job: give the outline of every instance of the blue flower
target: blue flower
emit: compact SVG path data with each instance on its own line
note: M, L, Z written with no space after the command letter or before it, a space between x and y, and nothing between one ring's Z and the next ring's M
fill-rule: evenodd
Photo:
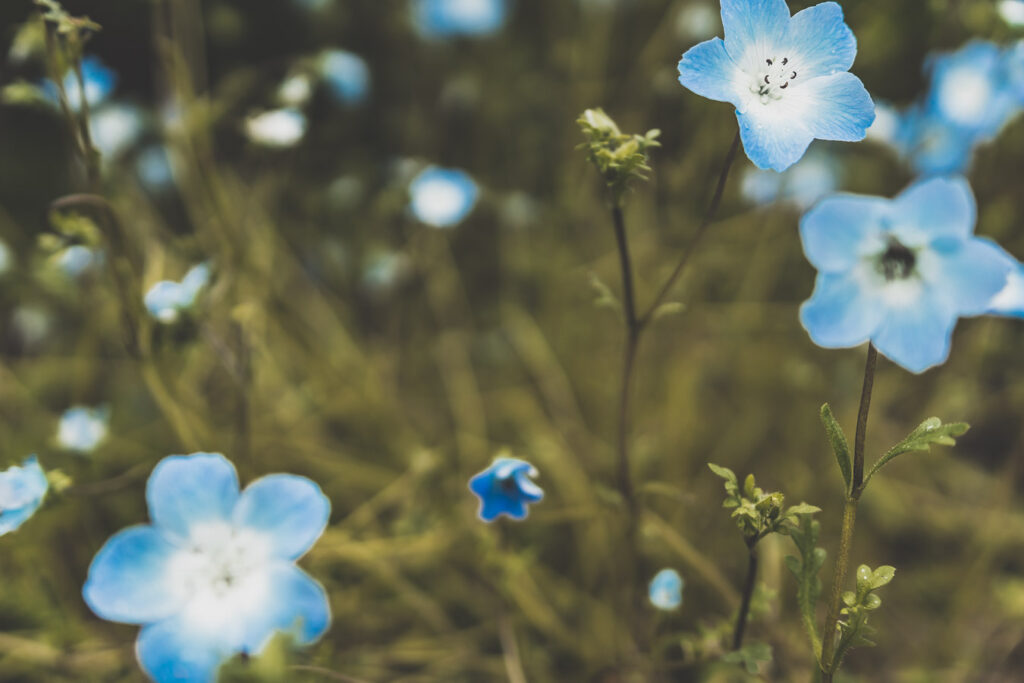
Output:
M528 513L527 505L540 501L543 497L543 491L530 479L538 475L537 470L528 462L518 459L506 457L499 457L486 469L471 478L468 488L481 500L478 515L484 522L491 522L504 514L512 519L519 520L525 519Z
M657 608L665 611L678 609L682 602L682 590L685 583L676 570L667 567L658 572L649 584L649 601Z
M84 600L98 616L111 621L143 625L134 648L141 667L156 683L173 682L202 683L215 681L220 663L236 654L258 655L277 632L289 632L299 644L311 644L327 630L331 618L326 592L322 586L294 564L325 531L331 504L312 480L291 474L275 474L256 479L240 494L236 468L220 454L198 453L187 456L169 456L158 463L148 480L146 494L151 523L127 527L110 538L93 559L83 591Z
M853 347L870 340L882 354L915 374L945 361L949 352L953 328L959 317L983 314L1007 281L1010 269L1003 251L989 240L972 236L977 212L970 187L961 176L919 181L894 199L840 194L824 199L801 219L800 230L805 256L819 271L812 297L800 307L800 320L816 344L829 348Z
M113 159L121 155L135 144L141 135L145 126L145 119L142 110L136 105L116 102L107 104L95 110L90 118L90 128L93 144L105 160Z
M495 33L505 24L507 12L506 0L412 0L411 9L414 26L421 35L427 38L448 38L462 36L480 36Z
M54 262L66 275L72 278L79 277L95 267L99 266L104 260L103 252L99 249L77 244L67 247L55 255Z
M48 489L48 480L35 455L25 458L21 466L12 466L0 473L0 536L16 530L39 508Z
M319 66L321 75L328 87L328 92L340 103L344 105L355 105L361 103L367 98L370 87L370 71L365 61L360 57L350 52L342 50L328 50L320 57Z
M105 101L113 92L116 86L118 78L116 73L111 69L105 66L101 60L94 56L87 56L82 59L81 68L85 91L86 101L90 108L95 108ZM62 82L68 101L69 106L75 111L79 111L81 104L81 91L76 74L70 68L66 73ZM43 86L48 98L54 103L58 103L58 88L50 81L46 81Z
M1010 64L1011 53L990 42L976 40L968 43L955 52L938 55L931 60L931 82L926 105L934 114L943 118L962 135L979 140L991 140L1019 110L1020 104L1012 86Z
M473 210L479 194L479 187L466 172L456 169L448 169L432 166L419 173L410 184L409 190L411 197L410 209L414 216L422 222L435 227L451 227L462 221Z
M861 141L874 118L873 102L859 79L847 71L854 62L857 41L844 20L840 5L828 1L791 15L784 0L722 0L721 11L725 40L716 38L700 43L686 52L678 64L680 82L696 94L735 105L742 139L747 156L759 167L782 171L800 159L813 139Z
M839 182L839 167L835 159L824 152L813 150L793 166L781 173L760 169L750 169L742 176L741 193L749 200L757 204L767 204L778 201L790 202L802 209L808 209L819 199L837 189Z
M108 434L109 411L107 407L92 408L81 406L75 406L65 411L61 417L58 426L57 441L64 448L82 453L92 451Z
M210 269L207 264L203 263L195 266L188 271L181 282L167 281L160 281L153 285L147 292L144 298L145 307L152 316L161 322L168 323L176 321L181 313L193 305L199 293L207 284L210 278Z

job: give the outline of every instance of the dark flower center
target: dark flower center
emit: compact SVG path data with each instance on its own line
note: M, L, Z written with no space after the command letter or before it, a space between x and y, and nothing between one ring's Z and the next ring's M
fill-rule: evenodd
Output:
M499 480L499 487L506 493L511 494L519 492L514 476L510 476Z
M798 75L787 57L766 59L766 67L760 79L751 89L762 97L762 101L766 103L768 99L779 99L782 93Z
M916 262L916 257L914 252L894 238L890 236L888 247L879 260L879 269L887 281L900 280L906 279L912 275Z

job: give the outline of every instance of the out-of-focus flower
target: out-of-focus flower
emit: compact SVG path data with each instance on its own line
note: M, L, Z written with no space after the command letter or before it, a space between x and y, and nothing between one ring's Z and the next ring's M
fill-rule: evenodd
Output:
M328 88L328 91L337 102L349 106L361 103L367 98L370 88L370 71L365 61L359 56L344 50L327 50L319 58L319 71Z
M391 288L402 280L408 272L410 267L408 258L400 252L380 251L372 254L367 258L362 277L363 285L373 291L384 291Z
M74 278L79 277L85 273L103 262L103 254L101 250L81 245L71 245L60 251L55 257L54 263L68 276Z
M16 530L30 517L34 514L41 504L48 489L48 480L35 455L24 460L21 466L12 466L0 473L0 536Z
M97 56L87 56L82 59L81 66L82 75L85 86L85 99L91 110L105 101L113 92L116 86L118 78L116 73L105 65ZM76 113L80 109L82 92L75 72L69 68L62 81L69 105ZM52 102L56 103L58 99L58 89L52 82L46 81L43 86L45 92Z
M12 314L12 326L23 344L28 347L37 346L47 338L53 326L53 318L48 311L38 306L32 304L19 306Z
M853 347L870 340L883 355L915 374L944 362L948 357L953 329L958 318L986 313L994 296L1005 287L1010 270L1003 251L988 239L973 237L976 211L971 189L963 177L932 178L914 184L894 199L854 195L836 195L822 200L801 219L800 232L806 257L819 270L813 295L800 309L801 322L816 344L829 348Z
M963 135L969 135L979 140L992 139L1019 110L1020 104L1011 86L1007 51L990 42L976 40L968 43L956 51L935 56L931 62L931 83L927 105L938 115L945 119Z
M682 590L685 582L675 569L667 568L658 572L651 581L649 585L649 600L656 608L668 611L677 609L682 604Z
M766 204L778 201L790 202L802 209L807 209L824 196L836 190L839 184L839 166L834 158L823 152L812 150L793 166L781 173L760 169L750 169L743 176L741 187L742 194L749 200L758 204Z
M735 105L745 153L757 167L782 171L800 159L813 139L861 141L874 119L874 105L860 80L848 72L856 53L856 39L844 21L841 7L829 1L791 15L784 0L721 0L721 11L725 40L716 37L688 49L678 64L680 83L698 95Z
M295 73L287 77L279 86L277 92L277 98L283 104L290 107L296 107L301 106L307 103L311 97L313 92L313 80L307 73Z
M524 520L528 513L528 504L540 501L545 493L530 478L538 476L537 470L527 461L506 457L498 457L490 466L470 479L469 488L480 500L478 515L481 520L490 522L505 514L513 520Z
M294 564L320 537L328 521L330 502L312 480L291 474L275 474L256 479L240 494L236 468L220 454L198 453L187 456L169 456L159 462L148 480L146 494L151 524L127 527L110 538L93 559L83 591L84 600L98 616L111 621L143 625L134 648L142 669L158 683L177 681L203 683L215 681L221 662L237 654L258 655L277 632L288 632L300 644L311 644L327 630L331 619L325 588Z
M189 309L194 303L200 291L208 284L210 277L210 268L207 264L203 263L195 266L188 271L181 282L169 281L160 281L153 285L146 294L144 298L144 303L147 310L154 318L164 323L170 323L177 320L181 312Z
M1024 26L1024 0L999 0L997 4L997 10L1001 18L1008 24L1015 27Z
M507 0L411 0L411 12L415 28L424 37L437 39L464 36L481 36L495 33L503 27L507 16Z
M57 436L58 443L65 449L85 453L94 450L107 435L110 413L107 407L92 408L83 406L75 406L65 411L59 420Z
M135 144L144 129L144 116L142 110L135 105L124 103L109 103L92 112L90 120L90 130L93 144L105 160L117 158Z
M151 190L162 191L174 185L174 171L171 159L166 148L161 145L150 145L141 151L136 159L135 169L143 184Z
M472 210L476 203L479 193L479 187L466 172L456 169L449 169L431 166L419 173L410 184L409 190L411 197L410 210L417 219L431 226L443 228L453 226L462 221Z
M304 137L307 129L307 119L301 111L290 107L265 112L251 116L245 122L245 131L249 138L255 143L269 147L282 148L292 147Z
M689 40L703 40L714 36L720 27L719 15L711 4L702 2L694 2L688 4L680 10L676 18L676 31L680 37Z

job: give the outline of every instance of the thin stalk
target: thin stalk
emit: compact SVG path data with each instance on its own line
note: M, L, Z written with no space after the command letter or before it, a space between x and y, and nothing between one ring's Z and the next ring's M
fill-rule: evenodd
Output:
M749 544L749 553L748 569L740 606L738 613L733 635L732 650L739 650L742 646L752 598L756 584L756 580L758 568L758 559L754 544Z
M92 190L97 190L100 176L99 157L93 146L90 127L90 109L86 94L86 86L80 60L74 60L73 69L78 84L80 97L79 110L80 114L78 123L80 130L82 151L86 168L88 181Z
M619 398L618 429L618 480L620 490L628 509L629 531L631 538L635 530L637 510L635 495L629 464L628 440L629 424L629 408L632 379L639 339L640 329L636 315L635 291L630 255L622 210L620 206L616 206L611 210L618 251L622 278L623 298L623 308L626 330L626 340Z
M864 465L864 453L867 424L877 359L877 351L873 345L869 343L855 436L852 487L852 491L845 502L843 516L840 543L834 570L830 602L824 629L820 664L822 672L822 683L831 683L836 669L835 654L837 627L841 605L841 599L849 562L849 556L852 544L858 501L862 492Z

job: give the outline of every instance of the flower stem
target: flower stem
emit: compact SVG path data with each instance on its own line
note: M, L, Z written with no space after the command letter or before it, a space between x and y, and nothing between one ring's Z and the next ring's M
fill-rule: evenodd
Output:
M877 358L877 351L873 345L869 343L855 436L852 490L844 505L840 543L833 575L831 595L824 631L820 665L822 672L822 683L831 683L838 663L834 661L836 636L843 589L847 572L858 503L862 490L864 466L864 451L867 423Z
M733 635L732 650L739 650L742 646L752 598L755 587L758 568L758 559L754 543L749 545L749 554L748 569L741 602L738 613Z
M628 510L628 526L630 538L635 533L637 510L635 495L629 464L628 440L629 424L629 406L633 373L641 328L637 319L632 268L622 209L617 205L612 208L612 216L618 251L622 277L623 299L623 307L626 329L626 340L619 398L618 431L618 481L620 490Z

